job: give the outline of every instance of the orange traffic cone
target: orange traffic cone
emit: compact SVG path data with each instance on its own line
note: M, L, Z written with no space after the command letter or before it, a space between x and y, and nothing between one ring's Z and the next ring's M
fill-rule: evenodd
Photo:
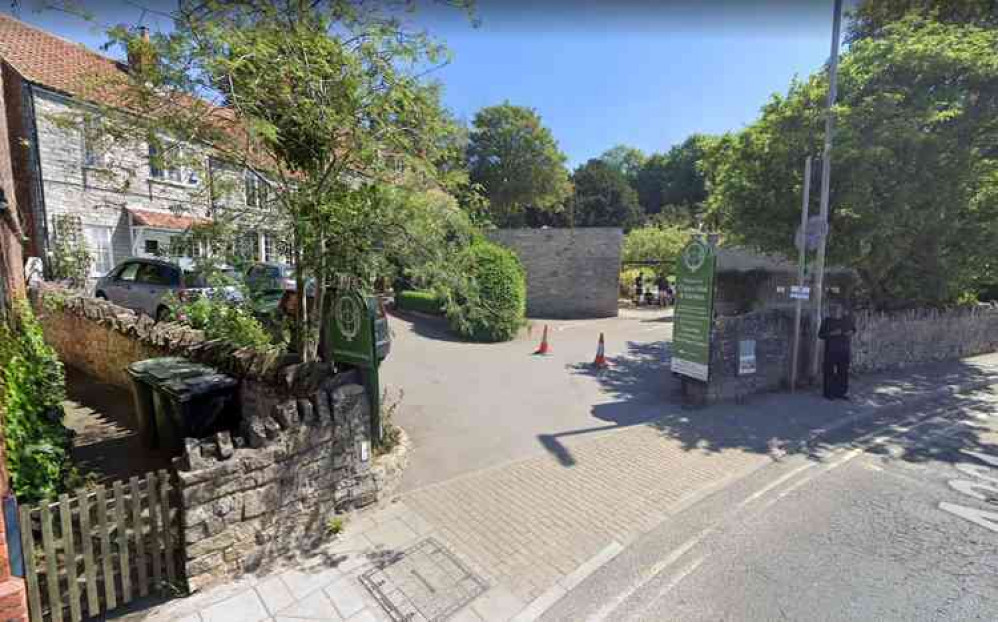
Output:
M548 342L548 326L545 324L542 340L540 344L538 349L533 353L536 355L545 355L550 354L551 348Z
M597 351L595 359L593 363L594 367L601 369L608 367L608 363L605 356L604 335L600 332Z

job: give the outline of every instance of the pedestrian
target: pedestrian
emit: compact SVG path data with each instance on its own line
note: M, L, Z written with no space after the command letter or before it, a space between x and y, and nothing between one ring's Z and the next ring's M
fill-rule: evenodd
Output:
M643 275L639 272L634 281L635 285L636 295L636 305L640 306L643 293Z
M842 306L838 304L832 304L830 310L830 316L825 318L822 322L819 331L819 337L824 340L823 391L826 399L848 399L848 377L851 354L851 339L856 330L851 315L844 316Z
M658 302L659 306L664 307L668 306L668 279L663 275L659 275L657 278L656 284L658 291Z

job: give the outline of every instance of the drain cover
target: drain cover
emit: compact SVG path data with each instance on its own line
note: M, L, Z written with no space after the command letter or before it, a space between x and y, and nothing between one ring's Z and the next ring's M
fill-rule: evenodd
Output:
M383 561L361 575L360 581L382 606L394 622L442 622L483 593L488 587L486 583L467 568L451 553L433 538L427 538L401 553Z

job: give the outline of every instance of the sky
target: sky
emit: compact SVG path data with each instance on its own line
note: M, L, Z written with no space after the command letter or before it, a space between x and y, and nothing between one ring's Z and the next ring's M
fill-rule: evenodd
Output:
M648 153L665 151L693 133L715 134L737 130L752 122L772 93L785 92L794 76L804 77L820 69L828 57L831 38L832 0L701 0L616 0L477 0L474 25L465 12L436 4L421 7L412 19L450 47L454 59L430 75L444 85L444 102L460 119L470 122L478 109L506 101L535 109L568 157L572 168L618 144L632 145ZM29 23L97 49L105 38L96 27L64 12L39 9L42 0L21 0L17 9L3 2L3 10ZM81 0L99 24L141 23L155 29L167 29L170 22L159 13L176 5L174 0Z

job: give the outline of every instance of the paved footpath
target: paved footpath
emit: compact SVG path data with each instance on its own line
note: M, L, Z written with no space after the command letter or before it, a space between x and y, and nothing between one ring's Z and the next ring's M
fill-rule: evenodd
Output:
M915 403L984 386L998 376L998 354L986 356L872 377L854 387L852 402L829 402L808 394L766 396L745 404L669 413L653 424L630 426L566 448L552 446L550 453L493 467L404 494L381 508L352 519L337 540L290 569L258 578L253 577L123 618L142 622L256 622L402 620L503 621L536 619L568 592L638 538L690 505L786 455L806 450L809 439L862 417L890 418Z

